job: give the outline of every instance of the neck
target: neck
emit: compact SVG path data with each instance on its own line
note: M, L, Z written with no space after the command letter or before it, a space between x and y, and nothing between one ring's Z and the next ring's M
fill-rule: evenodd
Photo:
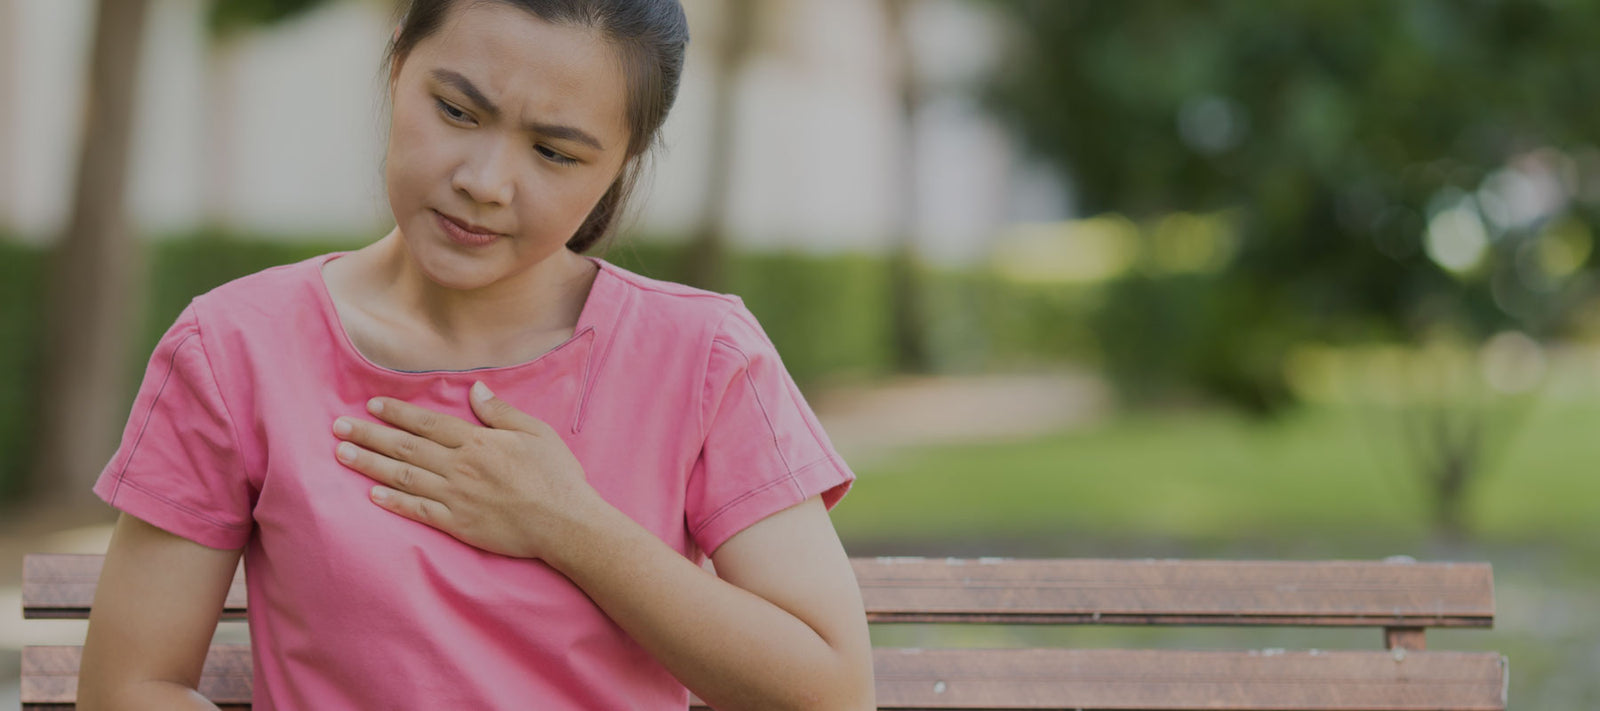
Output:
M462 344L492 344L520 336L557 332L570 333L575 327L597 268L588 259L564 249L512 276L478 289L455 289L439 285L422 272L395 230L377 243L376 279L383 298L406 318L445 339Z

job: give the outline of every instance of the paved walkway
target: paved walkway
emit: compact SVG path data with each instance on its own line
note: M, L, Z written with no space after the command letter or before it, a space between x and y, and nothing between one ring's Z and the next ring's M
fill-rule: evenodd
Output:
M837 451L855 468L861 468L900 449L938 444L971 443L1026 438L1079 426L1099 418L1108 406L1110 392L1099 378L1087 374L1065 372L1048 375L1011 376L1007 375L904 377L883 381L867 388L840 388L821 392L810 401Z
M1052 375L955 377L903 377L876 383L869 387L839 388L816 393L810 402L839 453L858 470L903 448L933 444L1004 440L1059 431L1092 421L1104 411L1109 397L1100 380L1088 375L1065 373ZM21 620L20 570L24 553L104 553L117 512L101 503L93 502L76 508L34 506L19 512L0 513L0 711L19 708L16 679L20 669L20 649L25 645L81 644L88 624L83 621Z

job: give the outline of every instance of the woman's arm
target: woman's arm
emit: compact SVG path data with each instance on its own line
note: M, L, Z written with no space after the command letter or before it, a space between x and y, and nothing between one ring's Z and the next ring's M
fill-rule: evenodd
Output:
M242 551L209 548L179 537L124 512L117 521L94 596L80 668L77 707L83 711L133 710L218 709L196 691L204 662Z
M768 517L729 539L712 556L716 575L695 565L626 515L596 496L587 511L574 511L567 539L544 559L583 589L606 613L702 700L721 711L745 709L792 709L863 710L875 708L871 650L863 604L848 558L818 496Z

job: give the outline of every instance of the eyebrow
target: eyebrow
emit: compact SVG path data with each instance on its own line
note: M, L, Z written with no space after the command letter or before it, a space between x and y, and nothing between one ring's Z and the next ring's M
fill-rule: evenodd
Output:
M433 69L431 75L434 79L457 89L492 118L499 118L501 110L492 102L469 80L462 74L446 69ZM598 151L603 151L604 147L593 135L573 126L535 122L529 122L522 125L524 131L540 134L558 140L569 140L584 144Z

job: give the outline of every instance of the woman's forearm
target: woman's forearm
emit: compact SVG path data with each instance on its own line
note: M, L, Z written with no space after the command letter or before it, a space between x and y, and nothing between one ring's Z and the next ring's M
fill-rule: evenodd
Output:
M814 629L784 609L695 565L619 510L596 496L585 512L574 512L569 537L545 560L583 589L598 606L692 692L720 711L744 709L867 709L871 702L859 696L864 685L860 671Z
M218 711L218 707L194 689L174 682L150 680L132 684L124 688L112 690L107 694L84 693L80 690L77 706L81 711Z

